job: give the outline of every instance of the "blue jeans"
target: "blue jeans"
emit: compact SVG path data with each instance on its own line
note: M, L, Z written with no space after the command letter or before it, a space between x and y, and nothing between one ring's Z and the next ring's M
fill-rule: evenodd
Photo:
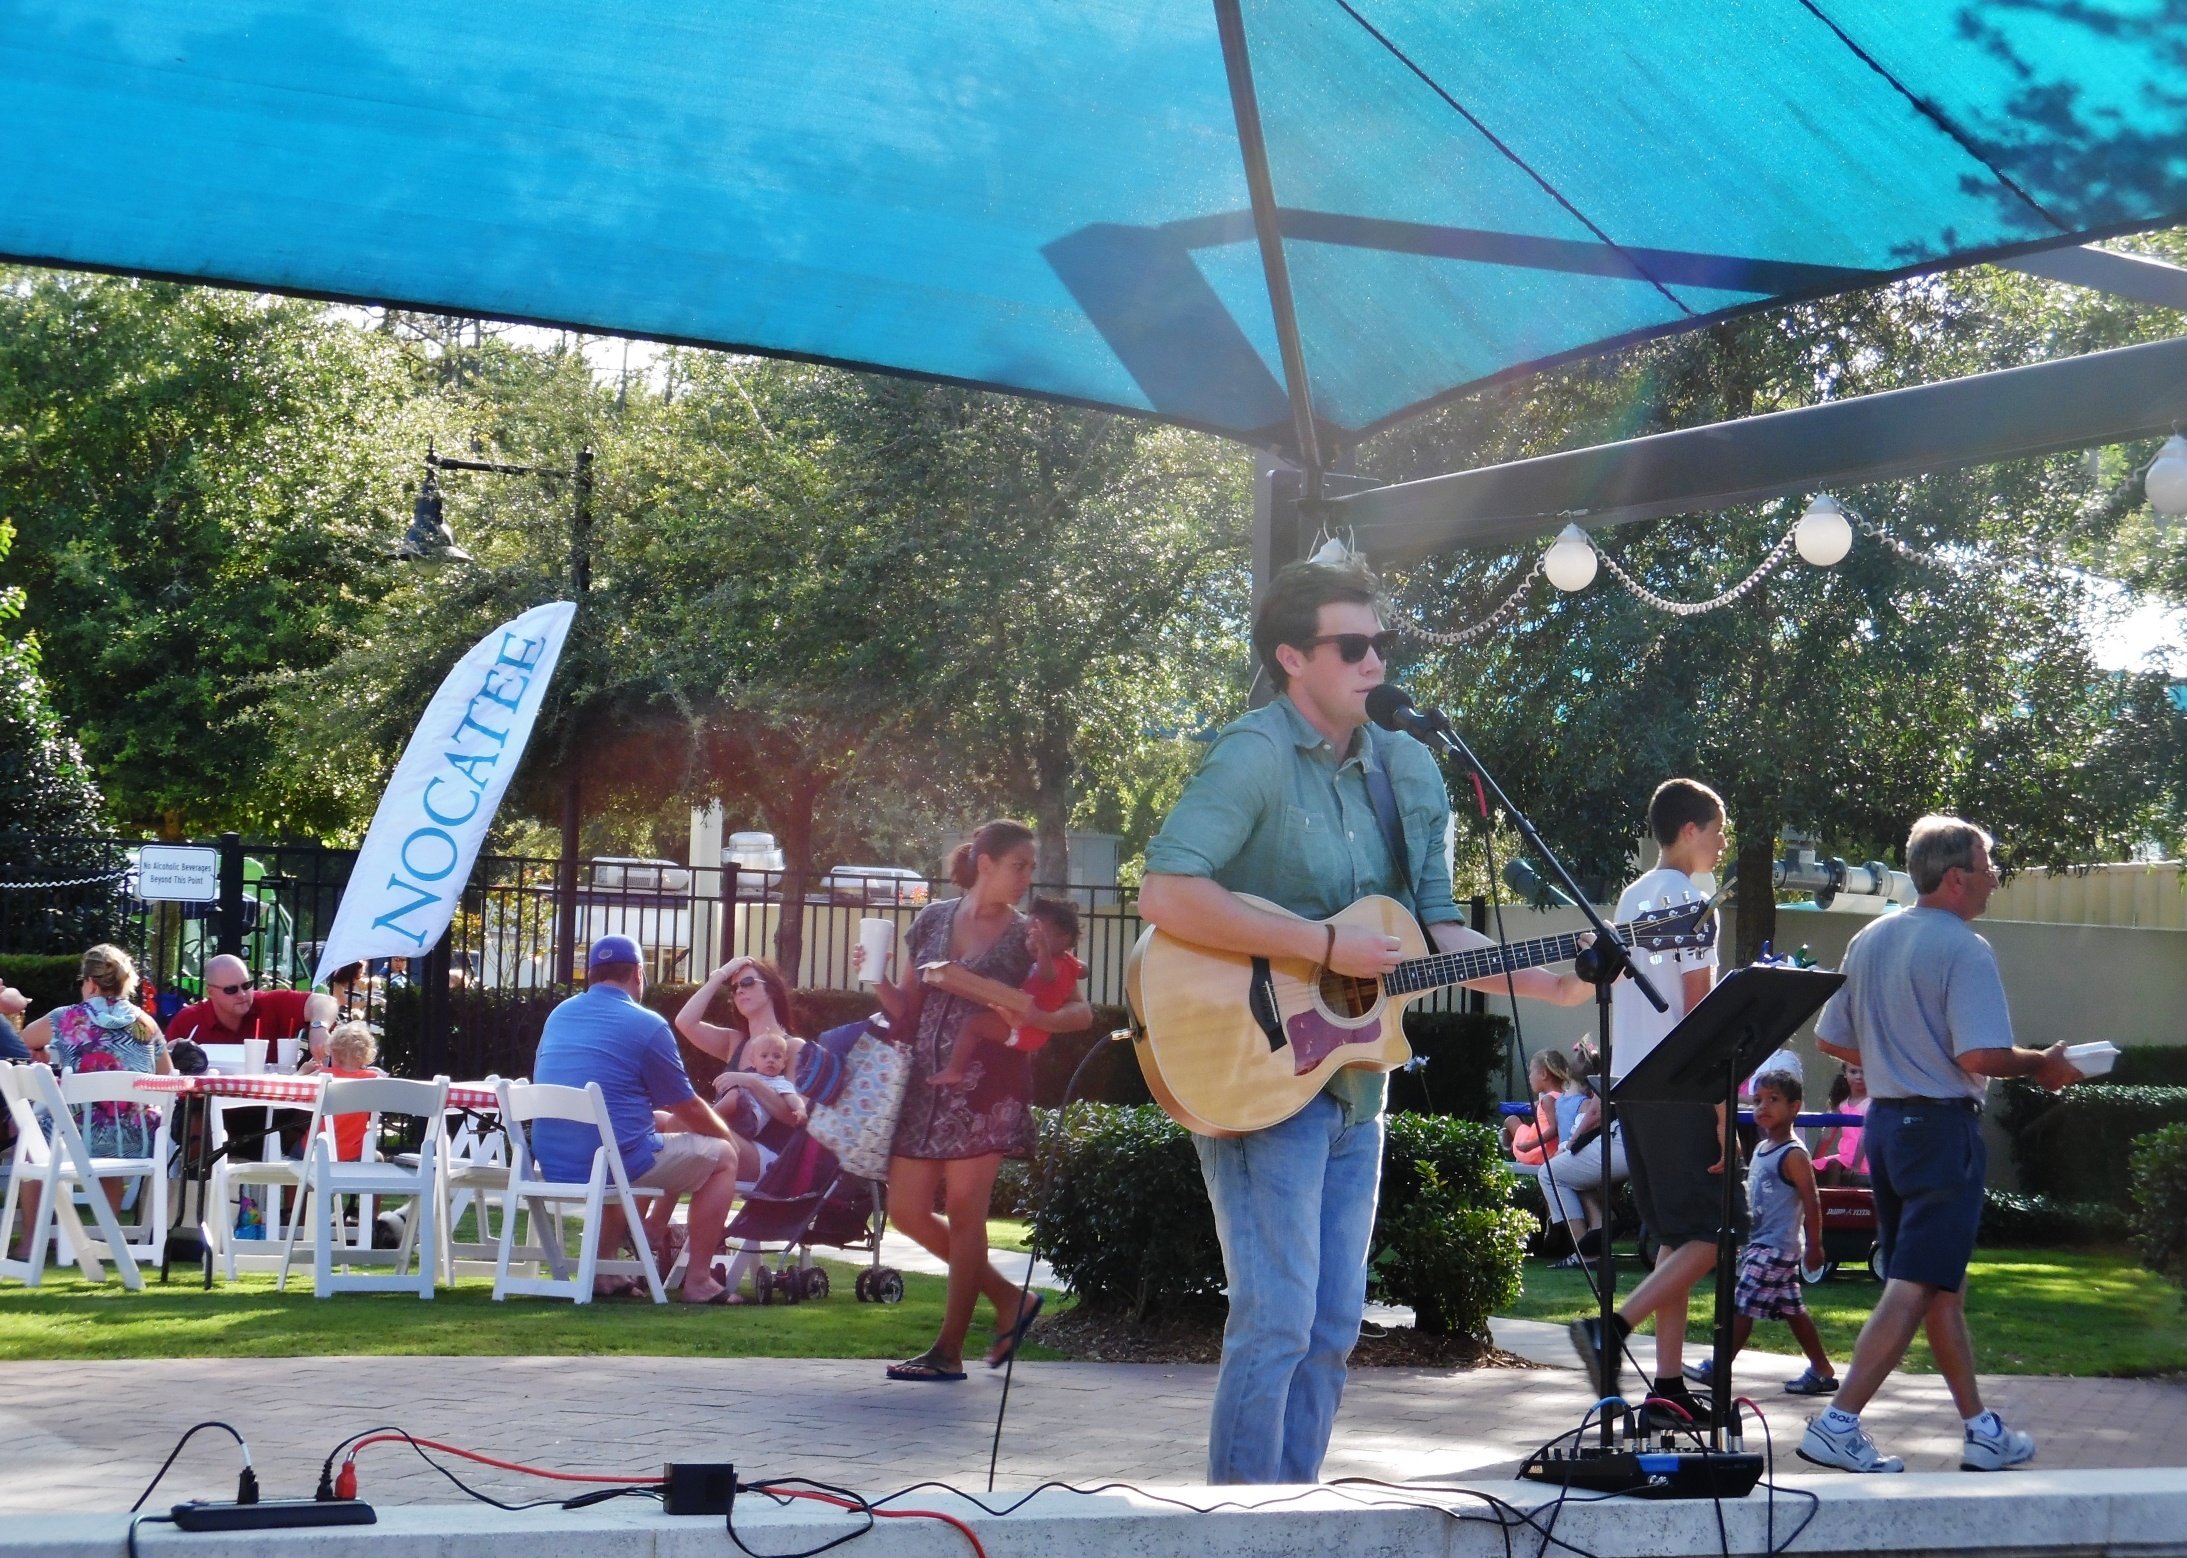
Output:
M1346 1124L1341 1106L1323 1093L1288 1121L1238 1138L1194 1137L1224 1254L1229 1310L1211 1423L1208 1480L1212 1483L1310 1483L1317 1480L1362 1319L1383 1146L1381 1117Z

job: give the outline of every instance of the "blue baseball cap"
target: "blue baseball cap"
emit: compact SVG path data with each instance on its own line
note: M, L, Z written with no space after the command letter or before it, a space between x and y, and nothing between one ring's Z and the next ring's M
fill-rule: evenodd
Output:
M633 937L617 934L603 937L592 943L588 958L588 971L596 971L609 965L641 965L644 960L643 952L638 942Z

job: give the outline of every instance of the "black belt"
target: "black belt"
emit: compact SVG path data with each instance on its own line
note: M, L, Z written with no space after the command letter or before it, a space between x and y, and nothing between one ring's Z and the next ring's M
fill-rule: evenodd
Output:
M1901 1109L1931 1107L1957 1110L1977 1115L1983 1113L1983 1104L1980 1100L1964 1097L1946 1099L1913 1097L1905 1098L1872 1097L1871 1104L1887 1104Z

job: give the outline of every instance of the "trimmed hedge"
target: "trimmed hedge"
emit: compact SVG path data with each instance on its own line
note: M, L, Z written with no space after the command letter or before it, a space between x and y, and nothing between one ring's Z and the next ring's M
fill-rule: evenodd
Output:
M2187 1044L2171 1045L2135 1045L2123 1047L2113 1070L2103 1076L2090 1079L2076 1086L2091 1088L2133 1086L2187 1087Z
M10 954L0 957L0 979L24 992L33 1002L24 1020L34 1020L56 1007L73 1004L80 999L81 954L51 955Z
M2187 1121L2187 1088L2137 1085L2076 1086L2056 1095L2020 1079L2004 1083L2000 1121L2010 1140L2022 1191L2064 1202L2101 1202L2124 1210L2130 1199L2130 1149L2136 1138L2167 1125Z
M2133 1144L2130 1160L2133 1208L2132 1237L2143 1264L2182 1288L2187 1298L2187 1124L2174 1124L2144 1136Z
M2117 1206L2101 1201L2065 1202L2042 1195L2019 1194L1989 1188L1985 1193L1977 1241L1984 1247L2026 1248L2090 1245L2117 1245L2125 1241L2130 1230L2127 1215Z
M1031 1219L1036 1245L1083 1304L1126 1311L1136 1322L1148 1314L1212 1301L1225 1285L1220 1249L1192 1138L1157 1108L1076 1105L1042 1121L1045 1147L1033 1188L1039 1200ZM1501 1165L1498 1135L1484 1124L1438 1116L1390 1115L1378 1217L1370 1248L1370 1293L1414 1308L1418 1329L1486 1339L1489 1314L1516 1294L1529 1219L1509 1203L1509 1176Z

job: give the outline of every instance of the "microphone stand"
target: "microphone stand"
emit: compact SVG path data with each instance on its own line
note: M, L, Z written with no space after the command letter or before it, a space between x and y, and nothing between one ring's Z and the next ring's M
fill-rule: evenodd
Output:
M1595 987L1601 1068L1595 1084L1601 1111L1601 1140L1604 1166L1604 1218L1597 1276L1599 1343L1598 1379L1610 1379L1620 1345L1614 1326L1615 1267L1609 1214L1610 1162L1615 1115L1610 1085L1612 1074L1612 989L1621 974L1627 975L1658 1012L1667 1011L1667 1002L1633 960L1629 948L1600 914L1527 817L1521 812L1440 710L1407 710L1413 717L1407 722L1415 736L1424 733L1476 778L1510 818L1523 839L1549 867L1594 930L1595 941L1574 958L1574 972ZM1609 1412L1601 1413L1601 1448L1606 1454L1612 1450L1614 1429Z

